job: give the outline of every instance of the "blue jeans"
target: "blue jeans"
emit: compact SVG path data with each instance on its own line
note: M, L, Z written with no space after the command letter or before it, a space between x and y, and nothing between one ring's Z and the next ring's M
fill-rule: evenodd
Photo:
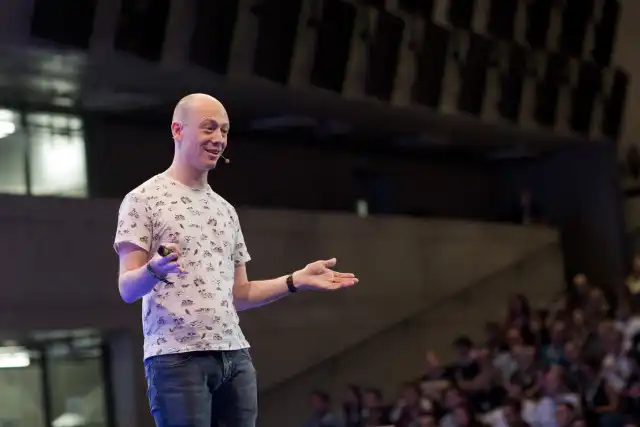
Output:
M257 386L256 373L248 349L241 350L192 352L155 356L145 360L145 369L148 385L148 395L151 412L158 427L215 427L221 424L227 427L255 427L257 415Z

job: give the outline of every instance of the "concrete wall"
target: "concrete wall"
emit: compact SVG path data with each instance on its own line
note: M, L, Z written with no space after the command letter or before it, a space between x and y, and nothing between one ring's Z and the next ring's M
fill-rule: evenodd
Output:
M556 233L546 229L450 221L422 221L403 218L360 218L350 215L298 213L279 211L238 210L253 259L249 266L250 278L276 276L300 267L313 259L337 256L341 269L357 271L362 285L349 291L323 294L303 294L242 315L243 326L254 347L253 351L263 391L359 343L365 338L421 311L424 307L451 296L486 276L503 269L556 241ZM0 201L0 232L7 245L0 309L0 323L3 329L13 331L37 329L92 327L107 331L120 330L129 331L139 340L139 305L127 306L119 300L116 283L117 261L111 247L118 204L115 200L71 200L36 198L2 197ZM137 363L128 387L137 388L138 415L147 422L141 363ZM130 356L141 359L140 345L136 341ZM132 404L127 398L121 405Z

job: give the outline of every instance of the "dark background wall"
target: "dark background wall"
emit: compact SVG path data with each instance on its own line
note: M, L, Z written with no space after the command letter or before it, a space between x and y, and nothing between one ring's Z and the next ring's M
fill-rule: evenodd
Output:
M552 149L545 154L525 159L495 159L485 155L435 151L415 153L398 151L378 142L353 141L307 143L314 138L295 141L276 136L258 139L232 134L227 154L234 161L229 165L224 164L211 174L211 183L222 195L236 205L293 208L307 210L354 210L356 198L364 195L370 200L373 212L490 220L510 220L521 188L529 188L546 221L562 230L567 278L579 272L586 272L596 284L613 289L621 284L625 266L624 225L616 162L616 148L612 145L596 143ZM126 120L115 116L89 116L85 120L91 191L95 196L119 198L152 175L165 169L171 161L173 145L166 122ZM377 149L371 154L373 143Z

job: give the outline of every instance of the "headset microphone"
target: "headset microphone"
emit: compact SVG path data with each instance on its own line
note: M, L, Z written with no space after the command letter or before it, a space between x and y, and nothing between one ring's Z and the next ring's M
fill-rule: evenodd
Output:
M220 156L225 162L227 164L231 163L231 160L225 157L221 154L220 155Z

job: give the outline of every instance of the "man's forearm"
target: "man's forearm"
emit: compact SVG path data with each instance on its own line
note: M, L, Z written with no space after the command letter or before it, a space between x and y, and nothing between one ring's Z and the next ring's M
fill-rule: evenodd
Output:
M281 276L281 277L267 280L249 281L239 287L238 291L234 295L234 303L236 310L240 311L265 305L277 300L289 294L289 290L286 281L287 276Z
M119 289L121 297L126 303L132 303L149 293L158 282L147 270L147 266L146 264L137 269L128 271L120 275L119 280Z

